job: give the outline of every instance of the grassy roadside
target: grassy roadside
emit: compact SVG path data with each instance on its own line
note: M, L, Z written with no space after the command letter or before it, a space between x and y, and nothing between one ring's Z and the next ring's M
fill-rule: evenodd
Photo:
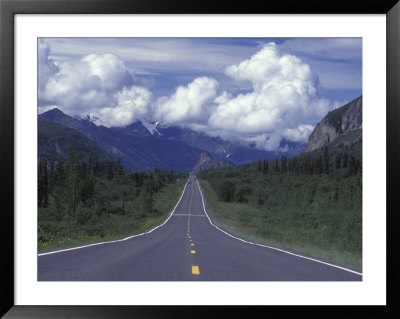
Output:
M154 200L153 206L157 214L139 214L134 212L135 204L127 201L126 208L129 213L125 215L111 214L109 217L101 216L92 227L104 230L102 236L96 235L84 235L68 236L55 234L48 236L47 240L38 240L38 252L45 252L62 248L68 248L88 244L120 239L145 232L163 223L175 206L181 195L187 179L183 179L176 183L169 184L162 189ZM62 220L60 227L65 230L72 229L74 225Z
M208 213L216 225L230 233L244 239L255 242L282 249L295 253L314 258L358 271L362 271L362 255L334 249L330 249L317 244L311 238L307 242L307 237L303 235L307 233L307 229L301 229L302 225L298 223L282 220L283 229L276 232L265 232L267 220L265 216L269 213L264 210L256 208L247 203L229 202L219 201L217 195L207 180L198 179L203 193L206 207ZM301 242L295 240L295 236L301 233L303 231ZM286 217L283 213L280 218L284 219Z

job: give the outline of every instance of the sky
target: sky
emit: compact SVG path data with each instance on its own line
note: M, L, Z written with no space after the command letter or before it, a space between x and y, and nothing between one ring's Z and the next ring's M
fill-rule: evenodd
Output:
M306 142L315 125L330 111L362 95L362 38L38 38L38 108L39 114L56 107L68 115L83 117L89 115L105 126L126 126L137 120L157 121L189 128L235 142L254 145L260 149L271 151L282 151L280 141L284 139L296 142Z

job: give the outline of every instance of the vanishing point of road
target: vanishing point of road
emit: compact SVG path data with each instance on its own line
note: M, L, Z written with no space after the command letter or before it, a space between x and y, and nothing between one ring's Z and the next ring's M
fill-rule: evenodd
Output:
M230 235L213 224L206 212L202 195L197 181L191 175L174 210L163 224L146 233L115 241L106 242L42 253L38 254L38 281L207 281L362 281L362 274L351 270L263 245L248 242Z

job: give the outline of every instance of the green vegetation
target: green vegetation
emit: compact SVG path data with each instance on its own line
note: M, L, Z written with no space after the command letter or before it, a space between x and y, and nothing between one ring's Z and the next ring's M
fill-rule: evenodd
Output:
M66 159L72 151L76 152L84 161L88 161L91 156L95 156L100 162L112 162L112 157L99 147L91 140L83 134L73 129L51 122L39 121L38 124L38 147L40 156L46 158L51 161L57 161L60 156Z
M230 168L203 171L198 174L206 199L207 207L217 223L228 230L242 237L269 245L295 251L349 267L361 270L362 248L362 201L361 142L350 146L340 144L330 145L311 153L304 153L297 157L289 158L283 157L274 161L259 161L251 164Z
M90 158L88 164L75 153L71 152L65 164L61 158L56 162L49 162L46 157L39 160L38 193L38 249L42 250L60 247L72 246L76 244L116 239L143 232L162 223L172 210L179 198L187 178L186 174L171 171L169 172L157 169L152 172L128 172L123 170L120 160L115 163L102 164L95 158Z

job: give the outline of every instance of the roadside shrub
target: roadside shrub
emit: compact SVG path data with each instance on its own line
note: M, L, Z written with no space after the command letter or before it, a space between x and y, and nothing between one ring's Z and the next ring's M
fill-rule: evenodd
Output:
M216 182L216 192L218 196L218 198L222 201L228 202L232 202L233 201L236 188L235 184L230 181L231 180L225 179L223 179Z
M268 192L266 188L262 187L258 187L255 191L254 195L255 199L256 205L258 208L266 206L268 198Z
M247 185L243 185L241 186L240 186L236 189L234 197L237 202L247 202L249 201L249 197L252 191L251 187Z
M82 207L78 207L78 208L76 211L76 220L79 225L83 225L87 224L92 215L90 209Z

